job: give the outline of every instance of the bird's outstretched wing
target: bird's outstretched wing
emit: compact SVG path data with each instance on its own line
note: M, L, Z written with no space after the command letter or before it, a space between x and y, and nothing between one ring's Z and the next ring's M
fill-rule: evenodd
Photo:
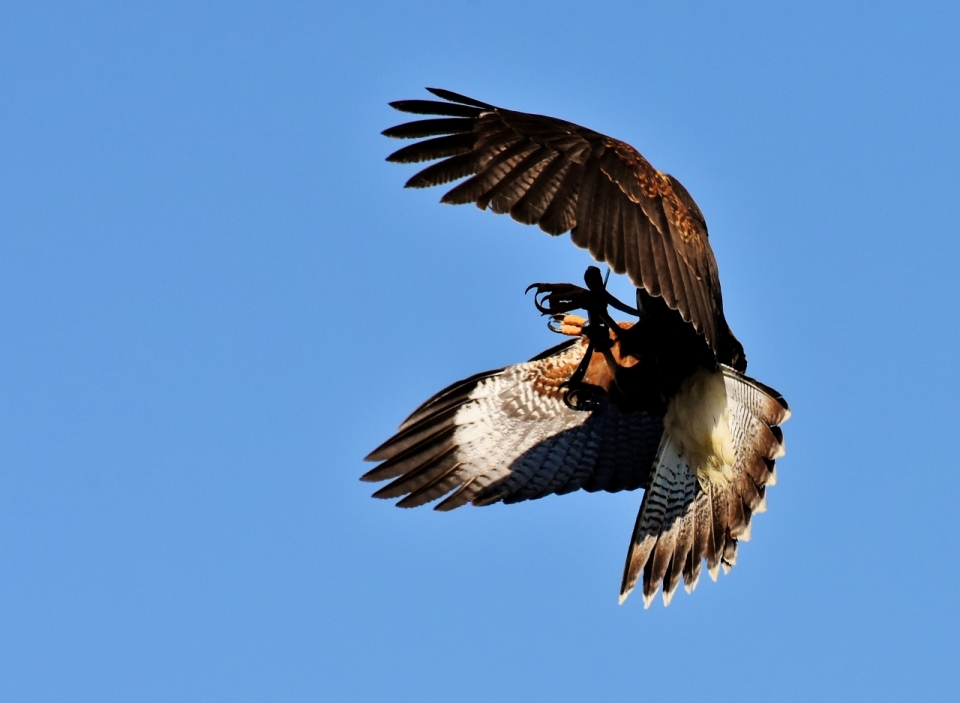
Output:
M508 213L519 222L538 225L546 232L556 236L572 229L572 241L618 273L626 273L634 284L663 299L701 334L722 363L738 364L728 348L717 265L707 237L707 227L700 209L678 180L657 170L629 144L562 120L503 109L444 90L427 89L445 101L409 100L390 103L399 111L440 117L413 121L383 131L389 138L427 138L390 154L388 161L410 163L443 159L409 178L408 187L429 187L469 177L443 196L442 202L456 204L474 203L497 213Z
M395 480L375 493L376 498L400 498L400 507L416 507L454 492L435 507L447 511L468 503L484 505L500 501L510 503L583 489L590 491L630 490L646 486L663 429L662 417L644 412L620 412L603 397L592 411L576 411L564 404L561 384L569 378L585 354L586 342L578 338L555 347L531 361L472 376L445 389L425 402L401 425L397 434L371 453L366 460L383 462L362 478L367 481Z
M621 603L641 578L644 603L648 606L662 583L664 603L669 603L682 575L688 592L694 589L700 577L702 560L706 559L711 577L715 580L721 566L726 571L735 564L738 541L749 540L752 513L765 511L765 489L776 482L774 461L784 453L782 434L778 426L789 417L790 411L784 398L772 389L728 367L722 367L733 456L730 474L720 479L700 481L685 454L665 435L659 449L648 488L644 495L628 552L621 589Z

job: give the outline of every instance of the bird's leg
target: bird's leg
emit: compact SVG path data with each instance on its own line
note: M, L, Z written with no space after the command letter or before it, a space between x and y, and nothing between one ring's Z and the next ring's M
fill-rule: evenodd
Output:
M527 290L535 289L535 305L540 312L551 317L548 326L552 331L572 336L581 336L587 339L588 344L583 356L575 371L560 388L565 388L564 401L572 410L593 410L596 406L596 399L605 392L603 388L583 382L597 346L596 340L602 336L589 327L588 320L578 315L568 314L574 310L584 309L588 311L595 307L590 299L595 295L590 290L571 284L559 284L537 283L531 285ZM607 339L609 344L609 332L604 332Z
M601 353L617 387L621 386L622 374L626 367L620 362L625 348L621 345L623 329L609 314L607 305L641 318L640 310L628 306L620 301L606 290L606 282L596 267L589 267L585 273L584 279L591 294L588 299L590 304L587 309L589 317L587 333L593 328L597 338L603 337L604 342L595 345L596 350ZM613 348L615 343L618 348L616 357Z
M564 403L573 410L579 410L592 411L598 406L598 398L603 396L605 392L604 388L585 382L584 380L594 353L594 343L590 341L580 362L575 370L568 380L561 384L560 388L565 389L563 397Z
M571 284L534 284L526 289L536 288L535 305L542 314L552 316L548 326L552 331L573 336L583 335L588 341L588 346L576 370L563 385L566 389L564 400L569 407L578 410L590 410L596 407L596 398L606 393L605 388L584 382L594 352L600 352L615 379L620 366L612 352L613 345L620 341L621 328L607 311L608 305L631 314L638 314L637 310L619 301L606 290L602 275L597 267L590 266L584 276L587 289ZM580 308L587 312L587 319L567 313Z
M610 337L617 325L606 312L605 289L598 269L590 266L584 278L588 286L586 290L577 288L575 295L570 296L570 303L587 310L587 321L577 316L566 315L561 322L560 331L568 330L572 331L578 327L580 332L588 341L588 346L577 368L571 376L563 385L567 390L564 395L564 402L571 408L577 410L591 410L596 407L598 398L605 394L604 388L585 382L584 380L595 352L599 352L605 356L610 353L614 340Z
M585 271L584 279L590 295L586 296L587 302L585 306L592 321L601 320L613 333L615 338L619 342L621 329L609 314L607 307L609 306L626 313L639 317L640 313L638 309L629 306L622 302L606 290L606 282L597 267L591 266Z
M566 315L561 322L560 331L579 329L580 334L588 340L588 347L578 367L565 384L564 402L570 407L577 410L593 410L597 405L598 399L606 393L604 388L585 382L584 380L595 352L600 352L609 365L612 358L612 346L618 338L619 327L607 311L606 291L602 277L596 267L590 267L585 274L585 281L588 287L576 301L586 310L588 316L586 320L577 316Z

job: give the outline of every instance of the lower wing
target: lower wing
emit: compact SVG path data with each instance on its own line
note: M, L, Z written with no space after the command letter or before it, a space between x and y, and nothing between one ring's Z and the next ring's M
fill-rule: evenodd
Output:
M662 417L645 412L621 412L601 396L590 411L573 410L564 403L562 384L569 379L586 352L586 341L578 339L563 343L528 362L476 375L446 388L422 404L400 427L398 433L371 453L366 460L383 462L361 478L365 481L395 480L373 494L380 498L400 498L399 507L415 507L446 496L435 508L447 511L465 504L486 505L500 501L511 503L579 490L612 492L646 487L663 430Z

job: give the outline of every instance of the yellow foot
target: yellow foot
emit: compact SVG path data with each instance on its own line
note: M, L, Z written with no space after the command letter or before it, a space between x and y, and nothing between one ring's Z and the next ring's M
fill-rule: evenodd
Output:
M582 327L588 321L584 318L577 315L565 315L560 321L560 326L559 331L563 334L571 336L580 336L582 333Z

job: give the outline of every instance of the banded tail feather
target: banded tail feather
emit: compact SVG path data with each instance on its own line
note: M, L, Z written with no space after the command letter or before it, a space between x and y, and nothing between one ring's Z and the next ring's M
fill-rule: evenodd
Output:
M664 431L651 475L650 484L644 496L629 547L621 588L620 603L625 600L642 576L643 603L647 608L662 584L664 605L669 605L682 574L687 592L692 592L698 582L702 560L706 559L711 577L716 580L720 567L726 572L735 564L738 541L749 541L752 514L764 510L765 489L774 483L774 461L785 453L779 425L789 418L790 412L785 400L776 391L729 367L722 365L717 372L699 371L686 381L668 408Z

